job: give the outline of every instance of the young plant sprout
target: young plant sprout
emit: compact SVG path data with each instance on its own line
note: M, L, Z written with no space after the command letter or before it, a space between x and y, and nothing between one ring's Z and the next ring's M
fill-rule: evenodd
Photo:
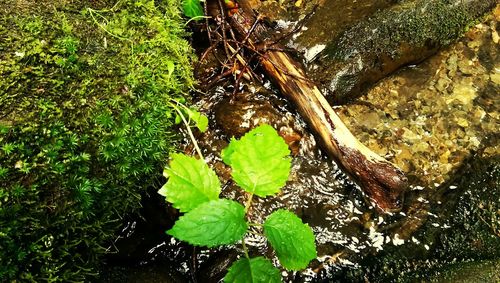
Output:
M245 205L229 199L218 198L222 188L215 172L202 160L182 154L174 154L165 174L169 179L159 192L176 208L185 213L167 233L178 239L196 246L211 247L241 243L244 256L232 264L224 279L225 282L281 282L280 272L269 259L262 257L249 257L244 238L250 226L260 227L276 254L282 267L289 270L300 270L306 268L310 261L317 256L314 233L311 228L292 212L282 209L276 210L262 223L248 223L247 213L254 197L266 197L276 195L286 183L290 172L291 164L290 152L286 143L270 125L261 125L248 133L238 140L233 138L227 148L222 151L222 160L232 168L231 176L235 183L249 195Z

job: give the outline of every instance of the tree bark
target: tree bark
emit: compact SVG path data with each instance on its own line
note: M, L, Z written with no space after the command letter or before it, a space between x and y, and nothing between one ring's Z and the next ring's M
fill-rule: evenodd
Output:
M277 51L277 45L273 45L273 49L263 50L259 58L261 66L268 77L274 82L281 92L285 96L291 101L316 135L324 149L360 186L368 198L376 207L384 212L398 211L401 207L403 195L407 185L407 179L401 170L369 149L356 139L337 115L315 84L305 77L305 72L300 64L285 52ZM248 1L241 0L239 11L229 18L230 25L236 31L238 36L249 45L257 49L256 43L265 41L266 35L272 33L264 24L256 23L256 18Z

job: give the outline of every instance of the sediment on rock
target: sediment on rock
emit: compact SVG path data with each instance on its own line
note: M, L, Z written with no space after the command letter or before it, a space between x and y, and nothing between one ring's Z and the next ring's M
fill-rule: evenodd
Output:
M420 62L463 35L464 31L487 12L491 11L498 1L493 0L452 1L436 0L419 0L417 1L405 1L388 9L377 13L368 19L355 25L344 32L322 51L310 66L309 75L322 85L322 89L330 101L337 103L345 103L361 95L377 81L403 66Z

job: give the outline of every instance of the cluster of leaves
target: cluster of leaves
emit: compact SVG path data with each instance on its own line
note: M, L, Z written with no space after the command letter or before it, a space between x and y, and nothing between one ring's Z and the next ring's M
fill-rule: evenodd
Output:
M262 125L249 132L239 140L233 138L227 148L222 151L222 160L232 168L232 177L236 184L250 195L246 207L233 200L220 199L221 185L215 172L202 160L180 154L173 155L169 167L163 172L169 179L159 192L176 208L185 213L167 233L181 240L197 246L213 247L243 241L250 224L262 227L264 235L274 249L281 264L285 269L298 270L305 268L316 255L315 239L311 228L292 212L280 209L268 216L264 223L247 223L246 214L253 196L265 197L277 194L285 184L289 175L291 164L288 147L284 141L270 125ZM245 256L233 264L225 278L225 282L280 282L280 272L269 260L262 257L250 258L245 250Z
M172 1L137 0L67 1L9 1L0 5L0 281L84 281L88 275L95 275L100 255L104 254L120 224L121 216L140 207L140 195L148 185L157 182L175 140L175 132L171 129L175 122L176 113L169 103L180 100L193 83L191 70L192 52L187 40L179 3Z

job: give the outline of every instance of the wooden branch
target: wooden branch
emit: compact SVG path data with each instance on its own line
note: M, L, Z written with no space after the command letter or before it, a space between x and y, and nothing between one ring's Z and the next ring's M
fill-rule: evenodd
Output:
M407 179L401 170L360 143L347 128L326 100L318 88L312 81L307 79L303 68L291 57L287 53L274 50L263 50L259 60L267 76L272 79L281 91L294 105L316 135L325 150L361 187L368 198L381 210L385 212L397 211L401 208L403 195L407 185ZM241 8L229 19L232 28L236 31L241 39L246 39L248 44L255 48L256 42L264 42L266 34L270 33L267 27L259 23L255 24L256 19L248 2L243 0L239 2Z

